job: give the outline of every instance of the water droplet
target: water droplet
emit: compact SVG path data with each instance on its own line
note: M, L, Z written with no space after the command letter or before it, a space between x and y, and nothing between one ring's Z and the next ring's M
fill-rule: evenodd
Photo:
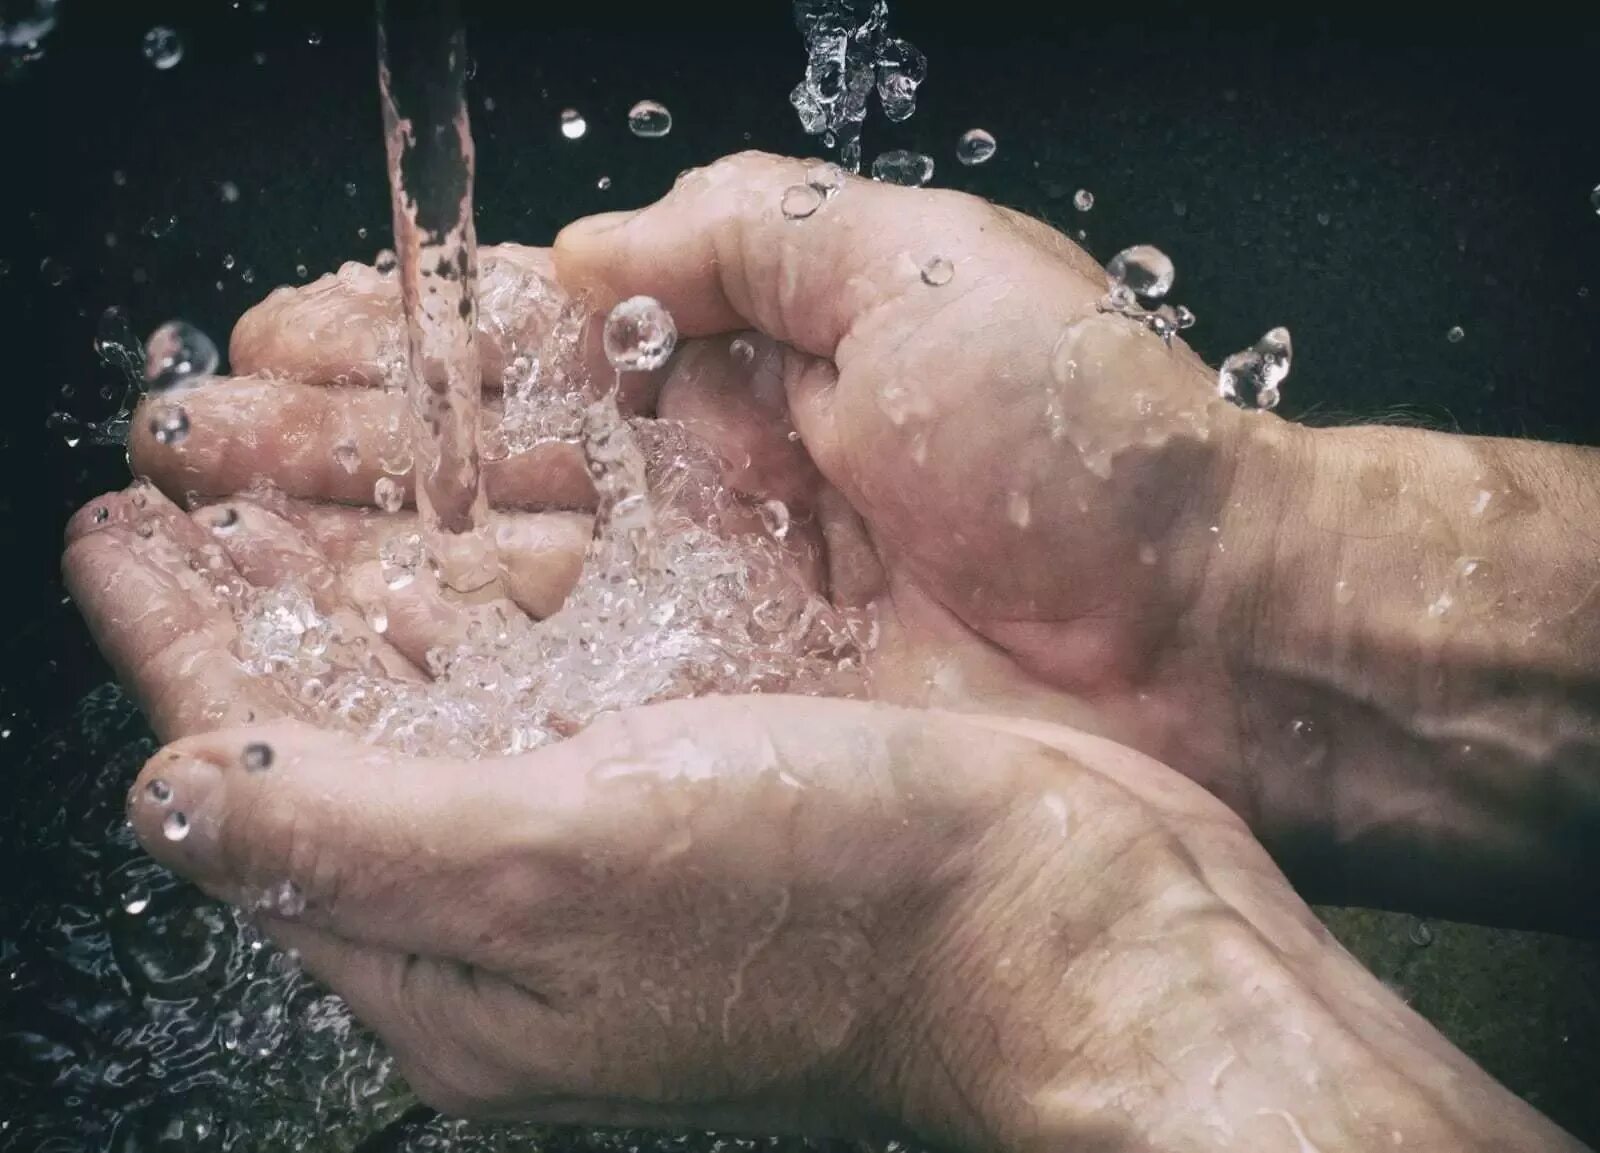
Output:
M386 611L381 605L375 605L370 608L365 616L366 622L373 632L382 635L388 630L388 619Z
M190 830L190 824L186 815L180 811L172 811L167 814L163 821L162 830L166 839L176 842L186 838Z
M1590 202L1597 214L1600 214L1600 185L1596 185L1590 194Z
M163 445L170 445L182 442L190 433L190 423L186 411L179 405L166 405L155 410L150 417L149 429L156 442Z
M355 474L359 465L359 454L357 445L353 441L345 440L337 443L333 446L332 455L334 460L346 474Z
M1418 947L1428 947L1433 943L1434 935L1430 925L1425 921L1414 917L1409 925L1408 936L1411 943Z
M1074 207L1081 212L1088 212L1094 207L1095 199L1093 193L1086 189L1079 189L1074 193L1073 200Z
M383 512L398 513L404 505L404 489L395 479L387 475L381 477L375 482L373 492L374 502Z
M783 215L790 220L800 220L808 218L816 212L824 203L825 197L817 188L809 184L796 184L787 188L782 195L780 205Z
M957 156L960 163L967 166L973 166L985 163L995 155L997 148L995 138L986 130L975 128L963 134L958 141Z
M817 191L825 200L830 199L842 190L845 182L845 173L838 165L830 162L824 162L809 167L806 172L806 184Z
M672 316L656 299L646 296L635 296L616 305L607 317L604 327L603 340L605 352L610 363L619 371L646 371L658 368L665 364L676 346L677 332Z
M1446 336L1447 340L1451 343L1460 343L1465 337L1464 329L1458 325L1452 327L1447 331Z
M755 355L755 349L749 341L741 337L733 340L729 346L729 354L738 364L747 366L752 363Z
M214 372L220 359L216 346L203 331L181 320L175 320L162 325L152 335L146 345L144 379L151 392L162 392L199 385Z
M938 287L949 283L953 277L955 269L952 261L941 256L934 256L921 268L921 278L926 285Z
M104 506L98 506L93 509L92 516L93 523L98 524L105 524L109 518L109 512Z
M1351 604L1355 597L1355 587L1349 582L1342 579L1335 582L1334 589L1334 601L1341 606Z
M306 908L306 899L299 887L292 880L284 880L266 891L259 903L260 910L285 918L294 918L300 916Z
M790 527L790 513L785 503L780 500L772 499L763 502L760 507L760 516L766 532L776 540L781 542L787 537Z
M1153 566L1159 557L1155 546L1149 543L1144 543L1139 546L1138 553L1138 559L1141 564L1147 566Z
M670 112L664 105L652 100L641 100L632 107L628 114L628 125L631 132L637 137L651 139L663 137L671 131L673 120Z
M1193 327L1197 320L1195 315L1188 307L1179 305L1173 311L1173 321L1178 331L1186 330Z
M149 29L144 35L142 44L144 57L159 70L170 70L181 61L184 49L182 41L178 34L170 27L158 25Z
M876 55L876 88L886 119L896 123L906 121L915 111L917 90L926 77L927 61L923 53L908 41L896 38L886 38L879 44Z
M608 176L603 175L598 178L596 186L599 190L604 191L609 190L612 186L612 179Z
M151 893L145 885L134 885L124 894L122 899L124 911L129 915L136 916L144 912L149 906L151 899Z
M1316 214L1317 223L1322 226L1326 226L1330 224L1331 220L1331 214L1325 211Z
M1218 393L1222 398L1242 406L1268 409L1275 408L1281 398L1280 386L1291 370L1292 346L1288 328L1278 327L1269 331L1250 349L1233 354L1224 360L1218 375Z
M41 277L50 287L58 287L66 282L72 275L71 268L63 262L53 257L46 257L41 262L39 268Z
M236 529L240 519L237 509L224 505L216 508L210 521L210 528L215 533L228 534Z
M273 764L274 758L274 752L270 745L263 742L250 742L244 748L241 755L241 763L246 770L254 772L265 770Z
M163 806L171 802L173 791L169 783L162 779L157 778L150 781L145 788L145 795L151 802Z
M314 28L308 30L306 34L306 42L309 47L320 47L323 42L323 37L320 30Z
M306 265L302 263L303 264L297 264L295 270L297 277L302 280L307 278L308 274L308 269Z
M236 203L240 197L240 192L236 184L230 181L223 181L219 186L219 193L222 200L226 203Z
M380 566L387 585L391 590L397 590L411 583L424 559L424 549L420 535L414 533L386 541L379 549Z
M357 196L358 192L358 187L355 182L346 182L344 186L344 190L347 197L353 198Z
M225 270L230 270L234 268L235 264L235 257L230 253L223 256L222 264Z
M1159 249L1150 245L1136 245L1119 252L1109 263L1106 269L1113 299L1125 299L1129 293L1146 301L1159 301L1170 290L1175 278L1175 269L1170 259Z
M569 108L560 112L560 130L563 136L570 140L576 140L581 138L586 134L587 124L584 118L576 109Z
M874 161L872 167L872 178L883 183L913 187L926 185L932 177L935 167L933 159L927 155L904 150L893 150L880 154Z
M1020 528L1026 528L1031 522L1031 502L1026 492L1019 490L1012 490L1007 497L1007 515L1010 522Z
M1188 208L1186 202L1180 199L1173 201L1172 206L1174 214L1180 217L1186 217Z

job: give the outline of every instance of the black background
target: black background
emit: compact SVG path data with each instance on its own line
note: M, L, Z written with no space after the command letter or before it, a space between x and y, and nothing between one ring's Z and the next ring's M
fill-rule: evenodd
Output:
M1213 363L1278 323L1292 328L1296 357L1282 412L1305 419L1402 418L1475 432L1599 442L1600 220L1588 196L1600 179L1599 15L1476 17L1340 7L1338 15L1214 11L1196 4L1058 5L1044 18L1010 2L932 5L900 0L893 26L927 52L931 72L914 119L896 127L869 120L865 152L912 146L936 158L935 183L987 195L1076 232L1102 261L1129 243L1157 243L1177 262L1176 299L1200 315L1190 339ZM89 347L104 307L125 306L141 335L179 315L223 340L238 313L305 263L313 276L386 245L388 218L370 20L366 4L63 2L43 59L0 91L0 500L7 604L0 700L0 773L22 812L54 786L27 751L64 725L80 695L107 678L56 578L61 527L75 506L127 479L120 450L66 446L45 418L59 408L93 420L111 409L98 390L114 380ZM803 67L803 48L782 0L739 4L477 4L470 24L480 239L544 243L571 217L656 198L681 169L745 147L816 154L785 100ZM159 73L140 54L141 36L156 22L177 28L187 47L178 67ZM662 141L630 137L625 111L643 96L668 104L676 125ZM955 139L977 125L998 137L998 156L978 169L955 163ZM557 117L569 105L587 116L587 137L563 140ZM174 214L178 224L160 239L141 234L143 223ZM46 257L72 269L60 286L39 272ZM50 867L0 850L7 869ZM1089 214L1071 207L1080 186L1097 196ZM237 204L221 200L222 181L240 188ZM38 884L8 890L41 899Z

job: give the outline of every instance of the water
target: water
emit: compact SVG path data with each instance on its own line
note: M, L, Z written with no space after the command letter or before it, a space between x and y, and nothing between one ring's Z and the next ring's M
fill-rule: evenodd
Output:
M472 205L474 152L465 97L466 39L453 5L416 6L405 0L392 6L379 4L379 86L383 109L398 273L409 338L411 433L415 480L414 495L424 537L444 583L457 592L472 592L492 586L500 576L490 531L477 442L481 391L476 329L478 260Z
M620 372L652 370L663 366L676 346L677 332L671 315L655 299L645 296L637 296L615 305L606 320L603 331L604 350L609 361Z
M575 109L569 108L562 111L559 118L559 122L561 134L568 140L577 140L583 137L587 131L587 123L584 117Z
M963 134L958 142L957 157L960 163L967 166L975 166L988 162L997 152L997 144L994 137L986 130L974 128Z
M660 103L650 100L642 100L634 105L628 115L628 125L632 134L638 137L650 139L664 137L670 133L673 122L671 112Z
M1250 348L1227 356L1219 370L1217 384L1218 396L1245 407L1253 406L1265 410L1275 408L1281 399L1281 385L1289 374L1292 358L1292 344L1289 330L1280 326L1269 331Z
M803 77L789 96L806 133L821 137L828 147L838 147L840 164L851 173L858 172L861 164L861 130L875 93L887 119L899 123L915 112L917 90L926 78L927 60L915 46L889 34L887 0L794 0L794 17L806 43L807 61Z
M914 187L926 185L933 176L935 165L933 159L927 155L906 150L891 150L876 157L872 166L872 178L885 183Z
M187 322L177 320L161 325L151 336L144 349L144 382L151 393L160 393L198 386L214 374L220 359L217 347L207 334ZM231 267L231 257L224 263Z
M144 56L156 69L164 71L174 67L182 60L184 49L183 42L179 36L172 28L164 26L155 26L148 30L144 36L142 46Z

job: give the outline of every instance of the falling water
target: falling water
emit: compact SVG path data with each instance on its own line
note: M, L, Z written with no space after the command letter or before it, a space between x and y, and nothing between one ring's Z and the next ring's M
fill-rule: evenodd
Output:
M395 242L403 303L409 332L411 417L416 499L424 539L446 585L460 593L492 586L499 579L477 444L481 387L476 331L477 248L472 208L474 153L464 91L467 62L465 37L455 0L378 0L379 79L387 149Z

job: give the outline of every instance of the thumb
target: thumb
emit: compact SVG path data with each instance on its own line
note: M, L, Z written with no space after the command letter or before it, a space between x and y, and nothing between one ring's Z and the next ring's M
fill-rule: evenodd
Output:
M176 742L147 763L129 796L129 820L150 855L219 898L256 913L293 918L367 945L492 964L485 928L504 912L506 878L551 840L571 805L572 775L553 770L531 780L516 771L520 760L416 759L294 722L216 732ZM518 871L518 884L537 890L540 872Z
M554 258L559 280L570 289L591 291L599 308L640 292L658 296L687 337L753 328L812 355L834 358L857 320L913 286L922 287L918 270L935 256L953 258L983 231L1004 232L1001 211L972 196L898 187L844 175L836 167L751 152L726 158L682 178L660 202L635 212L605 214L573 223L556 238ZM804 202L805 216L796 216L795 199Z

